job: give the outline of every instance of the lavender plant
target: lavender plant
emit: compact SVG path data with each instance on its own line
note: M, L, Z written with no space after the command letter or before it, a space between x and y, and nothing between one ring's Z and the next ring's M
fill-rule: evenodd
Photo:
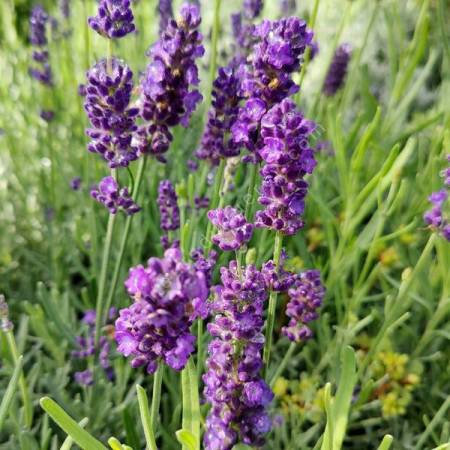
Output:
M449 116L443 100L448 89L447 13L442 1L412 3L316 0L312 2L196 1L83 0L30 7L29 37L22 39L22 14L27 8L9 1L0 3L0 59L5 70L0 82L0 143L5 150L1 163L0 284L7 297L0 296L0 448L49 450L54 448L182 450L299 449L445 449L450 437L445 419L450 406L446 373L450 280L449 265L448 168L440 169L450 150ZM36 103L42 108L40 121L34 114ZM423 383L430 373L434 383Z

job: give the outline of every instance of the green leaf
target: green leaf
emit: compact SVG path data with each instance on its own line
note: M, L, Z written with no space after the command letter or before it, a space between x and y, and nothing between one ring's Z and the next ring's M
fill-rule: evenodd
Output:
M70 450L73 444L73 439L69 436L68 436L63 443L60 449L61 450ZM87 424L89 421L90 420L86 417L79 422L78 421L78 425L82 428L84 428Z
M393 437L390 435L385 435L379 447L378 446L378 450L389 450L389 449L391 446L393 441Z
M106 448L103 444L88 433L61 408L58 404L48 397L43 397L40 401L40 405L45 411L58 425L62 429L73 439L73 441L83 449L88 450L106 450Z
M185 368L182 372L182 386L183 406L182 429L190 432L194 439L194 450L200 450L200 409L198 389L198 380L196 368L192 358L190 358ZM187 446L183 445L183 450L190 450Z
M0 406L0 431L3 427L3 423L9 411L10 406L16 392L20 377L23 364L23 356L20 356L15 367L11 378L9 382L6 390L3 396Z
M108 443L112 450L123 450L123 447L121 443L114 437L112 437L108 439Z
M151 450L157 450L152 424L149 407L148 398L146 392L140 385L136 385L137 397L138 399L141 421L144 431L147 446Z
M196 450L196 438L190 431L183 429L176 431L176 436L178 440L186 450Z

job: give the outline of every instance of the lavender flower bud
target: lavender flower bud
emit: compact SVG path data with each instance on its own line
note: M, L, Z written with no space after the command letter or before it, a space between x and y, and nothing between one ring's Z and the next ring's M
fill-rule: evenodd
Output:
M159 25L160 35L165 31L167 27L170 20L174 17L172 4L172 0L159 0L158 9L158 11L160 16L160 20Z
M312 332L307 324L318 318L317 310L321 305L325 294L325 290L320 279L320 272L317 270L309 270L304 272L300 273L295 284L288 292L290 299L286 309L286 315L291 318L287 327L282 327L282 333L292 341L298 342L312 338Z
M180 226L180 214L176 192L172 184L169 180L164 180L160 182L157 201L160 213L160 225L162 230L166 231L177 230Z
M81 188L81 178L79 177L74 177L70 182L70 186L72 190L77 191Z
M204 49L201 44L202 36L198 29L201 20L198 7L187 3L181 7L181 17L178 21L170 20L165 32L161 35L160 39L151 49L149 53L151 59L142 82L140 102L141 110L141 117L149 123L139 127L137 138L140 154L150 153L157 156L160 161L165 162L163 155L168 149L173 138L170 128L179 124L187 126L191 115L202 98L200 91L191 87L199 85L198 71L195 60L204 54Z
M69 19L71 14L70 4L70 0L60 0L59 3L60 10L62 15L65 19Z
M296 0L280 0L280 6L281 12L283 16L287 16L295 14L297 7Z
M121 38L136 30L133 22L134 18L131 8L130 0L99 0L97 15L94 17L88 17L88 25L95 31L102 36L111 39L116 39Z
M313 150L308 144L308 138L314 129L314 124L310 121L305 119L296 109L295 103L288 99L284 99L280 104L273 107L263 118L261 124L261 134L264 144L259 153L264 162L261 172L263 179L259 201L264 206L263 210L257 212L255 224L258 227L264 227L279 231L286 235L293 235L304 225L301 216L304 210L304 199L307 193L308 184L304 179L305 175L312 173L316 164Z
M45 47L48 43L46 35L46 26L49 19L49 16L41 5L35 5L32 10L29 23L30 27L29 33L29 37L31 45L38 47Z
M5 296L1 294L0 295L0 330L6 333L13 330L13 324L9 319L9 310L7 302L6 304Z
M328 70L324 85L323 91L325 95L330 96L335 95L338 90L343 86L347 72L348 65L351 57L352 49L349 44L343 44L336 49L336 50L332 61Z
M228 251L238 250L240 248L251 239L253 232L253 225L247 222L245 218L237 209L228 206L223 209L210 210L208 213L208 218L214 226L218 229L218 233L213 236L212 240L214 244L218 245L221 250Z
M114 57L111 61L102 60L93 66L87 73L86 93L84 106L92 127L86 130L86 134L92 139L88 146L89 151L101 155L105 161L108 161L110 168L127 167L130 162L137 159L137 150L132 143L132 134L136 129L135 120L139 109L129 107L133 83L132 79L133 73L127 65Z
M94 187L91 191L91 195L94 199L108 208L111 214L116 214L119 210L123 210L128 215L132 215L140 211L140 207L133 201L126 187L120 188L116 180L111 176L107 176L101 180L98 186Z
M263 7L263 0L244 0L243 5L243 9L244 15L248 20L252 20L259 16Z
M118 344L118 351L125 356L132 356L131 366L136 367L145 366L148 373L152 373L156 370L158 362L162 360L175 370L182 370L194 348L195 338L190 332L190 328L196 317L206 317L206 302L208 291L203 273L186 263L182 262L182 255L179 248L172 248L165 251L164 258L150 258L146 267L138 266L131 269L125 285L134 302L131 306L120 311L120 316L116 323L115 337Z

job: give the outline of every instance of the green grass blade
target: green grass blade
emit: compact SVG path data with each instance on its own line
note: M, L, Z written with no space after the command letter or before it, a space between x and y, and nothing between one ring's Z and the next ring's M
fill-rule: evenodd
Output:
M200 409L198 389L198 380L196 368L192 358L190 358L185 368L182 372L182 384L183 406L183 411L182 426L183 430L189 431L192 435L195 441L194 450L200 450ZM187 446L183 445L183 450L189 450Z
M74 442L72 438L69 436L68 436L63 443L60 449L61 450L69 450L71 449ZM86 417L79 422L78 421L78 425L82 428L84 428L87 424L89 421L90 420Z
M147 445L150 450L157 450L152 424L149 407L148 398L146 393L144 389L140 385L136 385L137 396L138 400L141 420Z
M103 444L88 433L61 408L58 404L48 397L43 397L40 401L40 405L45 411L58 425L64 431L71 437L75 443L85 450L106 450L106 448Z
M393 437L390 435L385 435L379 447L378 446L378 450L389 450L393 442Z
M3 427L3 423L9 411L10 405L14 397L15 392L16 392L21 374L22 367L23 363L23 356L20 356L14 369L13 373L3 397L0 406L0 431Z

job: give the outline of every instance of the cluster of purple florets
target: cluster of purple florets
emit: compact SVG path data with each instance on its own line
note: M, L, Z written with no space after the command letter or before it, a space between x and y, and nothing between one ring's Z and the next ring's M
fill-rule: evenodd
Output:
M264 436L271 428L271 420L266 410L273 397L273 393L261 377L260 372L263 365L261 354L264 344L264 338L262 331L264 322L263 313L267 295L266 284L263 276L253 265L238 269L236 261L232 261L228 268L222 267L221 272L222 285L216 288L216 292L211 309L214 315L214 321L208 324L208 331L214 337L208 348L207 371L203 377L205 399L212 405L206 421L206 430L204 438L204 445L207 450L229 450L238 442L253 446L261 446L264 442Z
M162 230L166 232L177 230L180 226L180 214L176 192L172 184L169 180L164 180L160 182L159 186L157 202L159 207L160 215L160 225Z
M158 10L160 18L159 24L160 34L162 34L166 29L170 20L173 19L174 13L173 15L173 11L172 0L159 0L158 6Z
M306 340L312 337L312 332L308 325L311 321L318 319L318 314L317 310L321 306L325 291L320 278L320 272L317 270L309 270L301 273L297 276L295 281L288 291L289 299L286 309L286 314L290 319L288 326L282 328L282 333L292 341L298 342Z
M333 96L343 86L345 79L352 52L350 44L344 43L337 48L334 55L326 76L323 91L327 96Z
M137 148L132 145L132 139L133 133L136 129L135 120L139 110L129 106L133 87L133 74L130 68L123 62L115 58L109 60L104 59L95 64L87 73L87 82L84 106L92 127L85 132L92 139L88 146L89 151L101 155L104 160L108 162L109 168L127 167L130 162L137 159Z
M88 22L89 26L99 34L104 37L111 39L121 38L134 31L135 31L134 18L131 8L131 4L130 0L100 0L98 6L97 15L93 17L89 17Z
M53 86L53 76L49 61L48 42L46 33L47 29L47 24L49 20L49 16L41 5L35 5L32 10L29 23L30 27L29 32L29 39L33 49L32 58L35 64L29 68L29 72L30 76L38 81L43 85L49 87ZM43 120L50 122L54 116L54 112L50 110L42 110L40 115Z
M111 365L110 358L111 348L110 341L107 334L100 336L97 348L95 344L95 330L96 314L94 310L87 310L83 316L82 323L87 326L87 331L85 335L76 336L76 350L72 351L72 357L76 359L83 360L93 357L98 353L99 362L107 378L111 381L114 379L114 370ZM92 385L94 382L94 375L92 370L86 369L87 370L75 372L74 377L76 382L81 385ZM113 321L117 316L117 312L115 308L110 308L108 315L109 321ZM112 329L110 325L107 325L106 330Z
M431 194L428 198L433 207L424 214L424 220L433 230L438 230L445 239L450 242L450 219L446 212L449 207L449 201L448 203L450 184L450 167L447 167L440 173L444 179L444 188ZM450 162L450 155L447 155L447 161Z
M217 229L217 233L212 238L212 242L218 246L222 251L234 251L239 249L251 239L253 232L253 224L247 222L243 214L231 206L208 211L208 218Z
M263 118L261 122L261 135L264 146L259 150L259 154L263 161L261 172L263 178L259 201L264 206L263 210L257 212L255 226L260 227L267 227L287 235L293 235L304 225L301 216L304 210L304 200L307 193L308 183L304 180L305 174L311 174L316 165L314 152L308 143L308 138L316 126L310 121L305 119L297 110L294 102L286 98L279 104L273 107Z
M170 128L180 123L187 127L191 115L203 97L195 87L199 85L198 71L195 60L204 54L204 48L202 44L202 36L198 29L201 21L198 6L186 3L181 8L181 18L177 21L171 19L159 40L149 51L151 61L148 66L141 86L140 107L140 116L146 123L140 126L137 135L137 143L140 153L154 155L161 161L165 161L163 155L168 149L173 137Z
M180 249L172 248L165 251L164 258L150 258L146 267L141 265L131 269L125 285L129 294L134 301L130 307L120 310L120 316L116 322L115 335L119 352L132 358L131 364L134 368L144 366L149 373L155 372L160 359L177 371L184 368L190 355L194 350L195 337L190 333L190 327L195 319L206 316L206 300L209 293L203 272L196 270L192 265L183 262Z
M124 211L127 215L132 215L140 211L140 207L134 202L130 195L127 187L121 188L116 180L111 176L107 176L101 180L99 184L91 189L91 196L97 201L107 207L111 214L115 214L120 210Z

